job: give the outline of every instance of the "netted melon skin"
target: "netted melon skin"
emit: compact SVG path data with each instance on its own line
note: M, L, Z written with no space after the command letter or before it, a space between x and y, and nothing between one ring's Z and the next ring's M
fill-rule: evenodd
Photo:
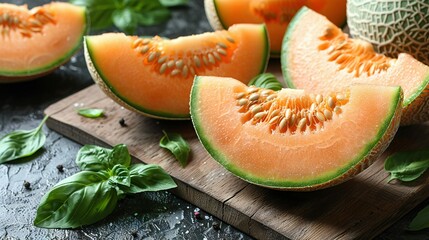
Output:
M347 3L347 20L351 35L356 38L364 39L374 45L375 50L388 56L396 58L399 53L403 52L408 53L427 65L429 65L429 0L415 0L411 1L405 0L389 0L385 1L363 0L349 0Z

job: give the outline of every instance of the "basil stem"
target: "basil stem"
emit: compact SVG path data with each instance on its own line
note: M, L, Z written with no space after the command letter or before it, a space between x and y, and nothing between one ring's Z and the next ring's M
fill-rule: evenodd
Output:
M0 138L0 164L11 161L21 158L25 157L30 156L40 149L44 144L46 140L46 137L42 130L44 124L48 118L48 116L45 116L39 126L34 129L30 130L18 130L10 133Z

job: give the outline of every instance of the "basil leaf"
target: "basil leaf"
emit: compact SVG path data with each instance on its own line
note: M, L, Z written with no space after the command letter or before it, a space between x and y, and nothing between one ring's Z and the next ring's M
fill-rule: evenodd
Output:
M37 210L37 214L33 225L45 228L75 228L94 223L108 216L114 209L117 203L117 193L115 188L111 186L107 180L109 175L105 172L99 172L83 171L63 180L59 183L44 196Z
M119 144L115 146L114 147L109 155L107 160L110 168L118 164L124 165L125 167L129 167L131 162L131 157L128 151L128 149L126 145L124 144Z
M278 80L275 75L274 75L271 73L264 73L257 76L250 81L248 85L250 86L253 85L257 87L269 89L276 91L280 90L282 89L282 85Z
M144 26L148 26L155 25L162 22L166 21L171 16L169 10L165 8L160 8L148 12L144 12L139 15L136 16L138 23Z
M190 148L188 144L182 137L182 136L176 133L168 133L168 134L164 131L163 130L164 135L161 139L159 145L162 147L167 149L171 151L177 160L178 160L182 167L185 167L187 164L190 151Z
M384 167L386 171L390 172L391 174L389 181L394 179L398 179L402 181L412 181L416 179L422 175L429 167L429 150L422 150L420 151L399 152L390 156L386 159Z
M137 193L151 191L156 191L165 190L177 187L174 181L160 166L151 164L147 165L143 164L135 164L130 167L130 173L131 183L130 187L126 188L121 188L124 192L129 193Z
M122 185L128 187L130 187L131 183L130 173L129 168L120 164L116 164L111 170L110 173L111 177L109 179L110 183L114 185Z
M138 25L137 17L139 15L137 14L130 8L125 8L123 9L117 9L113 12L112 17L113 22L117 28L118 27L121 31L123 31L133 35L136 30Z
M189 0L160 0L160 3L165 6L168 7L172 7L177 6L184 5L188 4Z
M42 130L44 124L48 118L46 115L37 128L30 130L18 130L10 133L0 138L0 164L18 159L24 157L30 156L40 149L44 144L46 140L46 137Z
M109 149L97 146L91 145L86 145L80 149L77 155L76 162L80 169L84 171L96 171L112 169L115 165L119 164L129 167L131 160L131 156L130 156L126 145L122 144L117 144L113 149Z
M418 212L418 213L409 225L408 230L412 231L416 231L421 230L425 228L429 228L429 206L426 206L425 208Z
M123 31L129 34L134 33L139 24L144 25L154 25L166 21L170 16L170 11L158 0L87 0L89 1L81 0L70 0L70 2L77 5L84 6L87 8L92 28L97 29L105 28L114 25ZM165 1L167 6L174 6L180 4L180 1L177 0L173 1Z
M85 109L79 109L78 112L79 115L89 118L98 118L103 116L103 109L95 109L87 108Z
M106 170L109 168L109 164L107 160L111 154L112 150L110 149L92 145L84 145L79 151L76 158L76 163L82 171L95 171Z

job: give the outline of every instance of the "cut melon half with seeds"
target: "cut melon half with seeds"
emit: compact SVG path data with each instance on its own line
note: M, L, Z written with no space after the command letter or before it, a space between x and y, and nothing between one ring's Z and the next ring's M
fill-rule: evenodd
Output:
M334 90L338 90L356 83L376 84L394 86L401 86L404 92L403 115L400 125L406 125L419 123L429 120L429 90L428 86L429 80L429 67L418 61L410 55L403 53L396 58L390 58L375 52L371 44L365 41L351 38L323 16L307 8L303 8L293 19L284 38L281 58L283 75L288 86L293 88L310 90L324 93Z
M68 3L55 2L28 10L27 5L19 6L4 3L0 4L0 82L14 82L32 79L49 73L70 59L73 54L78 50L82 43L83 37L87 30L85 8L76 6Z
M233 26L226 30L176 38L169 40L158 37L148 38L140 38L117 33L111 33L95 36L89 36L85 38L85 56L89 70L93 78L105 93L125 107L150 117L169 119L189 119L189 95L195 75L227 76L235 78L245 83L249 82L255 76L265 71L269 56L269 45L265 25L243 24Z
M191 93L191 117L199 139L211 156L232 173L251 183L274 189L301 191L315 190L335 185L345 181L357 174L374 162L390 143L399 126L402 104L402 91L400 87L371 85L354 85L340 91L326 94L310 93L303 90L283 89L277 92L270 90L246 85L233 79L213 77L196 77Z

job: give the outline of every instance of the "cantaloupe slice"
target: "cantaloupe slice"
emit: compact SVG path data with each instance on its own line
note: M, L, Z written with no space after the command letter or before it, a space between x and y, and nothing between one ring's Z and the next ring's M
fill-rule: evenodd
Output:
M28 10L27 5L17 6L12 4L0 3L0 82L13 82L32 79L47 74L70 59L70 58L79 48L87 28L85 8L76 6L68 3L55 2Z
M244 23L264 23L267 27L269 35L271 50L271 56L278 57L280 54L283 37L290 21L302 6L306 6L326 16L336 24L340 26L344 24L346 19L346 0L204 0L205 10L211 26L216 30L226 29L233 24Z
M292 21L284 38L281 61L283 74L288 87L316 91L322 93L341 89L355 83L365 83L398 86L402 86L404 93L404 106L401 125L420 123L429 120L429 90L428 86L429 80L429 67L418 61L408 54L399 54L397 59L387 57L374 51L371 44L362 40L350 38L331 22L321 15L307 8L303 8Z
M198 136L204 146L213 158L234 174L251 183L275 189L303 191L320 189L338 184L357 174L371 164L387 147L397 130L400 120L402 101L402 91L400 87L392 87L372 85L356 85L339 92L321 95L308 93L303 90L283 89L278 92L249 86L233 79L212 77L196 77L191 93L191 112L192 120Z
M230 76L246 83L259 74L265 71L269 55L269 44L265 25L242 24L233 26L227 31L220 31L182 37L170 40L157 37L145 39L118 33L112 33L95 36L89 36L85 38L85 55L89 71L95 81L105 93L120 104L129 109L150 117L169 119L189 119L189 96L194 77L196 75Z

